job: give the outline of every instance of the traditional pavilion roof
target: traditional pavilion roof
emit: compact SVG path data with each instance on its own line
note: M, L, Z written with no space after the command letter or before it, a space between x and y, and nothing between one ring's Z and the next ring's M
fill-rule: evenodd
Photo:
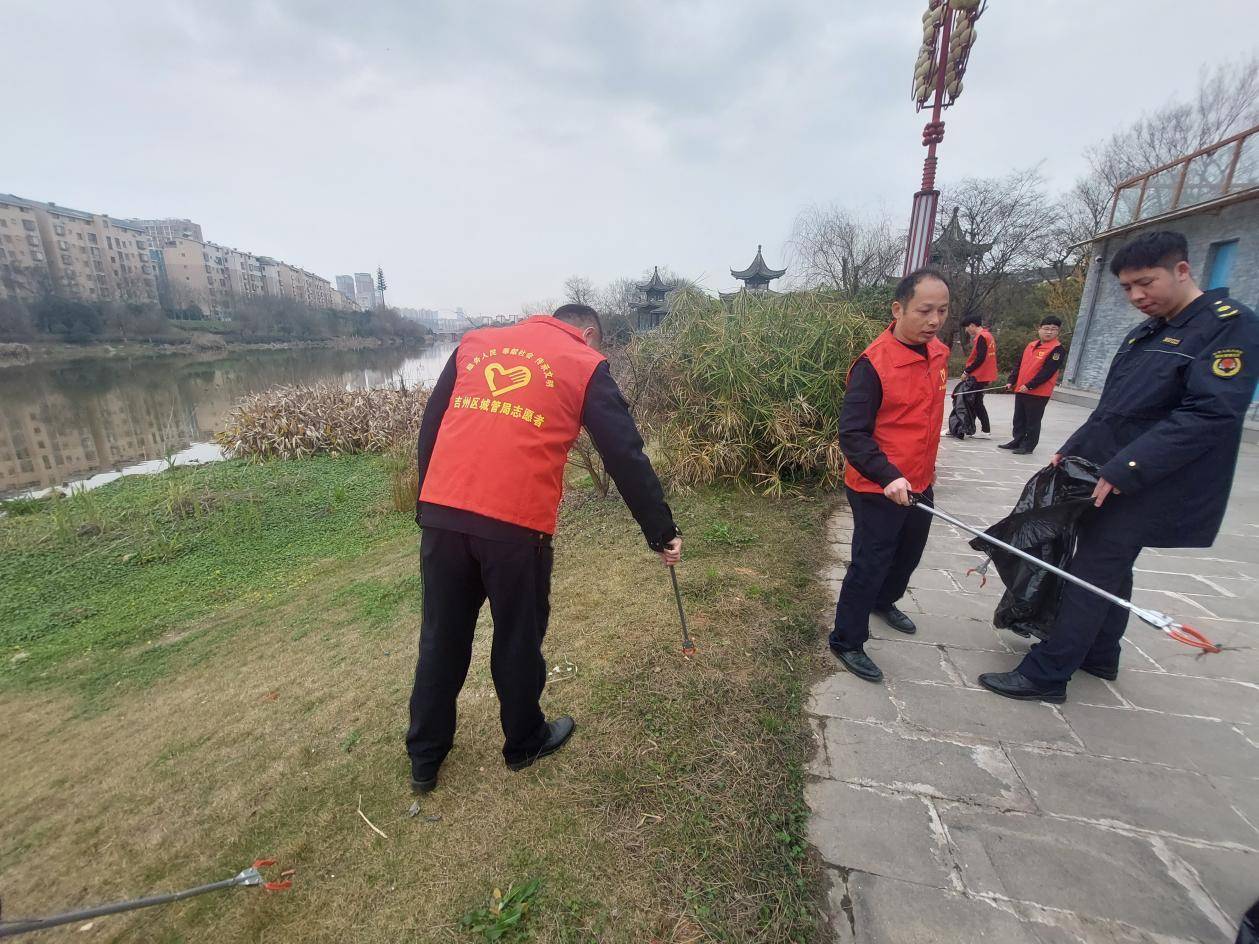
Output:
M637 284L636 287L638 290L648 294L657 293L663 293L668 291L669 287L661 278L658 271L658 266L653 268L653 276L648 282Z
M762 246L758 245L756 256L752 262L746 269L739 271L731 270L731 274L735 279L758 281L767 281L781 277L786 271L786 269L775 270L767 266L762 256Z
M958 218L958 208L954 206L949 222L933 243L931 249L931 257L932 261L963 260L986 253L992 248L993 243L975 243L967 240L962 231Z

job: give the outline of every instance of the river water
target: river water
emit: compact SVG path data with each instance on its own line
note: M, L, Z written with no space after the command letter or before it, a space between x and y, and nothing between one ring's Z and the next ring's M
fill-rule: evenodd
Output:
M239 398L277 385L327 383L355 390L405 383L409 386L433 383L455 345L443 343L423 347L343 351L329 350L269 351L214 358L179 356L132 360L118 358L85 360L62 364L40 364L0 369L0 498L60 486L92 487L124 474L139 474L163 469L169 460L181 464L218 460L222 454L211 442Z

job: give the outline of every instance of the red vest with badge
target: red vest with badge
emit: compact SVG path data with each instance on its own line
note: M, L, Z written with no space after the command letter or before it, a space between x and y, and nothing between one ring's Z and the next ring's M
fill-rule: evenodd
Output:
M876 416L873 436L880 449L909 482L913 491L920 492L933 485L944 410L949 349L935 338L928 342L926 358L897 340L890 326L862 354L876 370L882 387L882 401ZM882 494L883 487L863 475L849 462L845 470L845 484L856 491Z
M985 383L991 383L996 380L998 372L995 341L989 330L981 327L978 332L972 347L971 353L965 365L968 370L974 367L975 355L975 347L981 337L986 343L986 355L983 362L970 373L975 380Z
M1056 340L1048 342L1036 340L1029 343L1023 353L1015 385L1015 392L1039 373L1048 357L1062 345ZM1030 387L1025 393L1029 395L1050 398L1057 383L1060 372L1056 371L1049 379L1035 387Z
M563 490L563 473L570 449L580 432L587 384L604 357L584 342L578 328L544 315L510 327L473 330L463 336L456 354L457 374L449 405L443 417L418 500L467 511L552 535Z

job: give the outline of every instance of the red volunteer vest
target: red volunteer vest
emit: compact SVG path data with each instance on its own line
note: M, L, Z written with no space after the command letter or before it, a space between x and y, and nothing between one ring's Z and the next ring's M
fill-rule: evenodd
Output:
M896 340L890 326L863 352L878 374L882 388L882 401L875 420L874 439L889 460L910 483L912 490L920 492L933 484L944 410L949 349L941 342L933 338L927 345L928 355L926 359ZM845 468L845 484L856 491L882 494L883 487L862 475L850 462Z
M514 326L474 330L463 336L456 354L457 375L448 407L442 420L418 500L471 512L552 535L563 490L563 473L570 449L579 434L587 384L604 357L585 344L578 329L552 317L539 316Z
M975 356L975 348L980 338L985 339L987 351L984 361L970 374L975 380L985 383L990 383L996 380L998 372L995 341L989 330L981 327L976 337L969 357L965 366L969 370L974 366Z
M1034 377L1042 368L1046 358L1061 345L1056 339L1050 342L1042 342L1038 339L1029 343L1023 353L1015 385L1015 391ZM1026 394L1041 397L1051 397L1061 372L1055 371L1052 377L1036 387L1030 387Z

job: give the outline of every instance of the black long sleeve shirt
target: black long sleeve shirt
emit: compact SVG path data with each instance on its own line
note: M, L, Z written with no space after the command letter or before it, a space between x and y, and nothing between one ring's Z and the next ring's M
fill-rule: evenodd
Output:
M643 449L644 445L628 406L611 374L607 363L603 362L596 369L587 386L583 408L582 421L603 461L605 467L653 550L660 550L678 534L660 483ZM545 543L550 537L524 527L467 511L421 501L417 507L417 524L462 532L489 539L532 544ZM451 355L433 389L422 420L417 447L419 482L422 489L442 419L451 399L457 372L455 354Z
M1065 363L1067 351L1065 346L1059 345L1057 349L1045 359L1040 370L1026 384L1030 389L1048 381ZM1017 391L1017 379L1021 364L1016 362L1007 379L1007 385ZM1037 341L1037 347L1046 342Z
M884 487L903 476L879 446L874 437L875 422L882 402L883 392L879 374L864 355L853 366L850 372L839 421L839 444L846 458L862 475ZM928 353L925 345L905 345L926 358Z
M983 335L979 335L976 339L971 357L969 358L970 366L963 369L965 374L971 374L983 364L987 357L988 347L986 339Z

